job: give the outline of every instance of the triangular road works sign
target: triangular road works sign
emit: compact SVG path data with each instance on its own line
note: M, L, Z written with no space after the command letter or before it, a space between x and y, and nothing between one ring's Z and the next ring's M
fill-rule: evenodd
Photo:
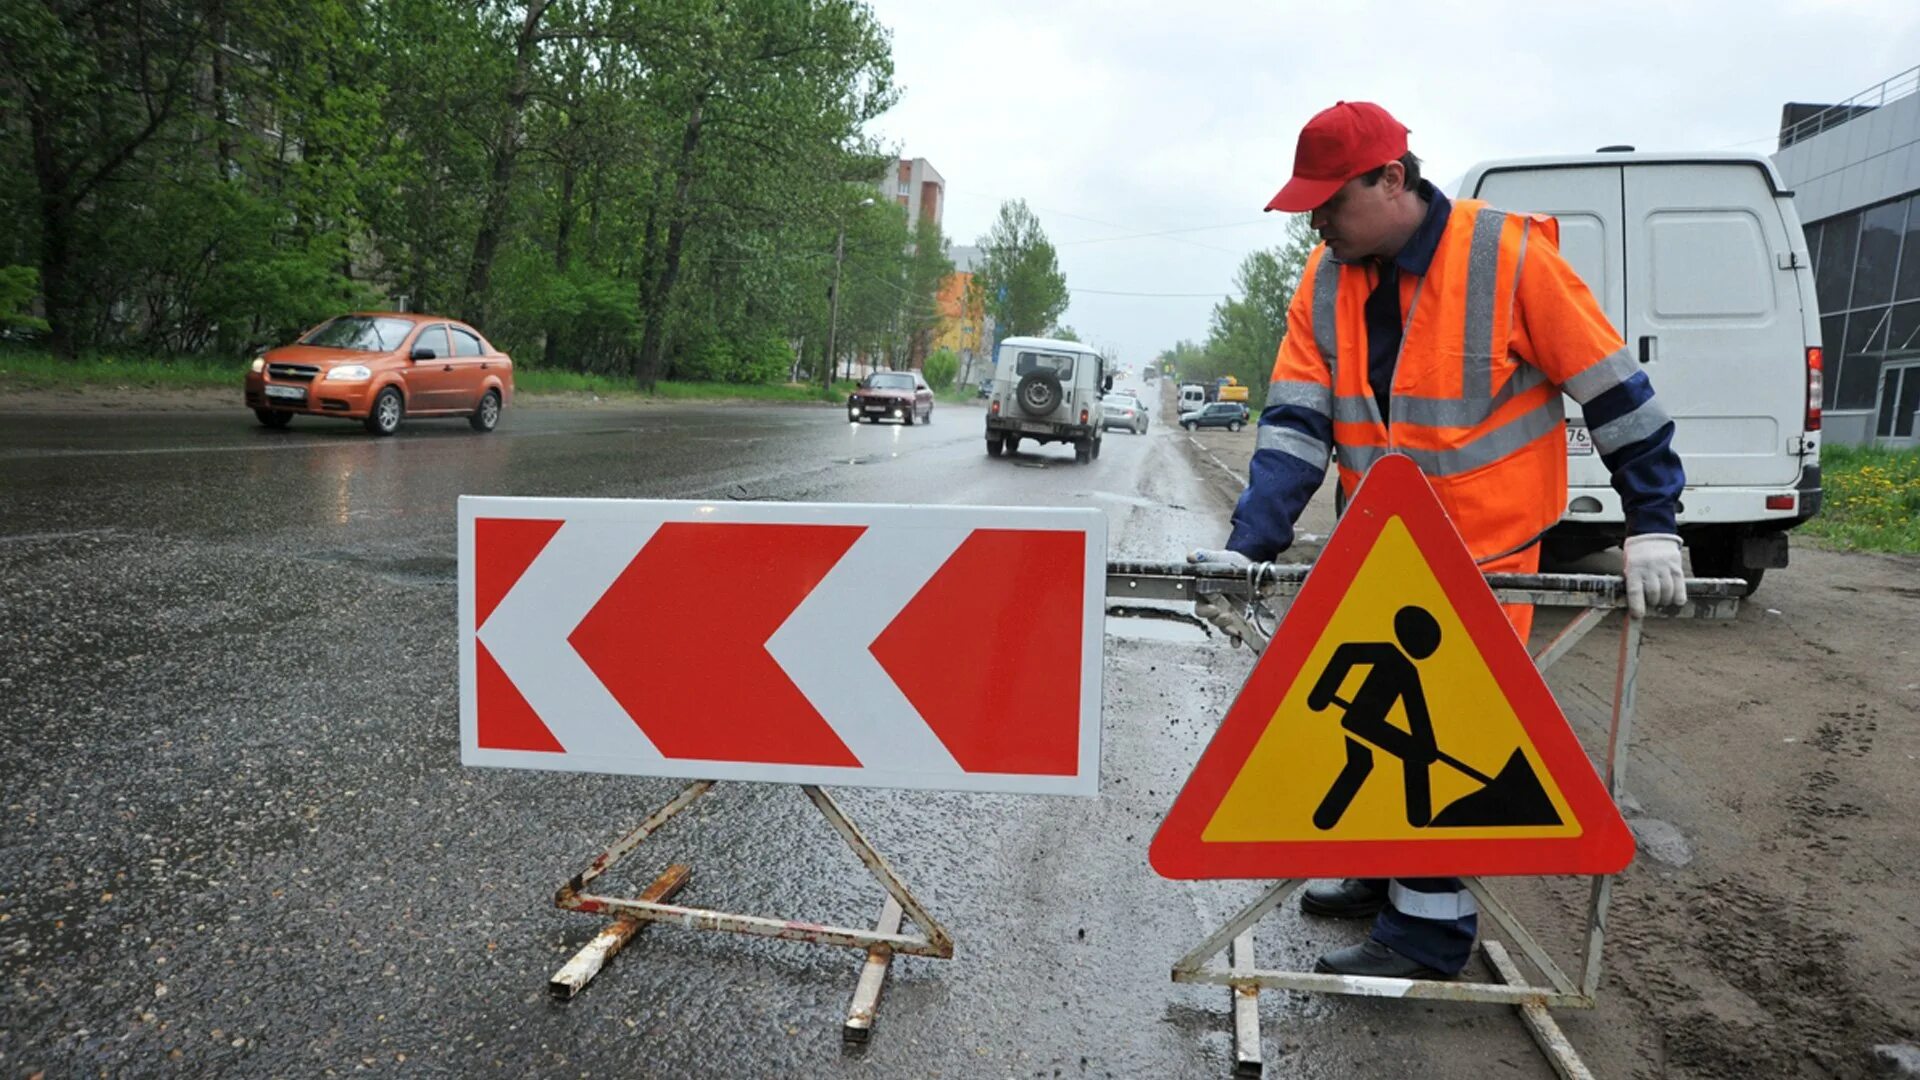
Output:
M1149 849L1153 868L1168 878L1410 877L1529 874L1612 874L1632 861L1634 840L1555 700L1423 475L1405 455L1387 455L1369 471L1278 629L1166 817Z

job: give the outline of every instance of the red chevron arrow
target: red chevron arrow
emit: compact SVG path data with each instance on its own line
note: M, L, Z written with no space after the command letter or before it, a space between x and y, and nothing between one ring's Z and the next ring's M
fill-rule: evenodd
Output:
M1081 597L1085 559L1085 534L1061 531L976 529L871 645L870 650L959 764L966 772L1065 775L1077 771L1081 684Z
M568 642L665 757L781 764L857 766L859 762L764 648L769 638L865 530L862 526L664 523L570 635Z

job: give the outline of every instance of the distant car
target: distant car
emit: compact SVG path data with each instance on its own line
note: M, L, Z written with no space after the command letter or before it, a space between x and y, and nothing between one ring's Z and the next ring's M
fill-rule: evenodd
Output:
M919 372L882 371L870 374L848 398L848 421L876 423L886 419L897 419L910 426L917 421L930 422L933 408L933 392Z
M1147 406L1130 392L1114 392L1102 398L1102 429L1125 428L1143 436L1148 430L1149 418Z
M1236 402L1215 402L1204 406L1198 410L1182 413L1179 421L1182 427L1190 431L1200 428L1223 427L1236 433L1248 422L1249 412L1246 406Z
M991 398L993 390L993 379L989 376L980 380L978 386L977 397L982 398Z
M359 420L375 435L393 435L403 418L465 416L476 432L493 431L513 393L512 361L467 324L440 316L411 313L356 313L335 317L306 333L294 343L267 351L253 361L245 379L245 401L266 428L285 428L297 414Z

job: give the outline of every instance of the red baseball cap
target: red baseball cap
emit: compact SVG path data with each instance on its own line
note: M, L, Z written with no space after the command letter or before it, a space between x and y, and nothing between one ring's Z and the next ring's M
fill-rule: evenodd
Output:
M1265 207L1266 211L1309 212L1321 206L1349 181L1406 154L1408 129L1373 102L1341 102L1315 115L1302 130L1298 139L1293 176Z

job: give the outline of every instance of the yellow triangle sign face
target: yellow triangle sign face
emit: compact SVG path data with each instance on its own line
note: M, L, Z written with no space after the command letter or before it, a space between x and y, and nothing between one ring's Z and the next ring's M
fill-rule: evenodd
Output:
M1418 468L1403 455L1389 455L1370 471L1281 625L1160 828L1149 853L1156 871L1172 878L1246 877L1427 876L1618 872L1632 859L1633 839L1541 677Z

